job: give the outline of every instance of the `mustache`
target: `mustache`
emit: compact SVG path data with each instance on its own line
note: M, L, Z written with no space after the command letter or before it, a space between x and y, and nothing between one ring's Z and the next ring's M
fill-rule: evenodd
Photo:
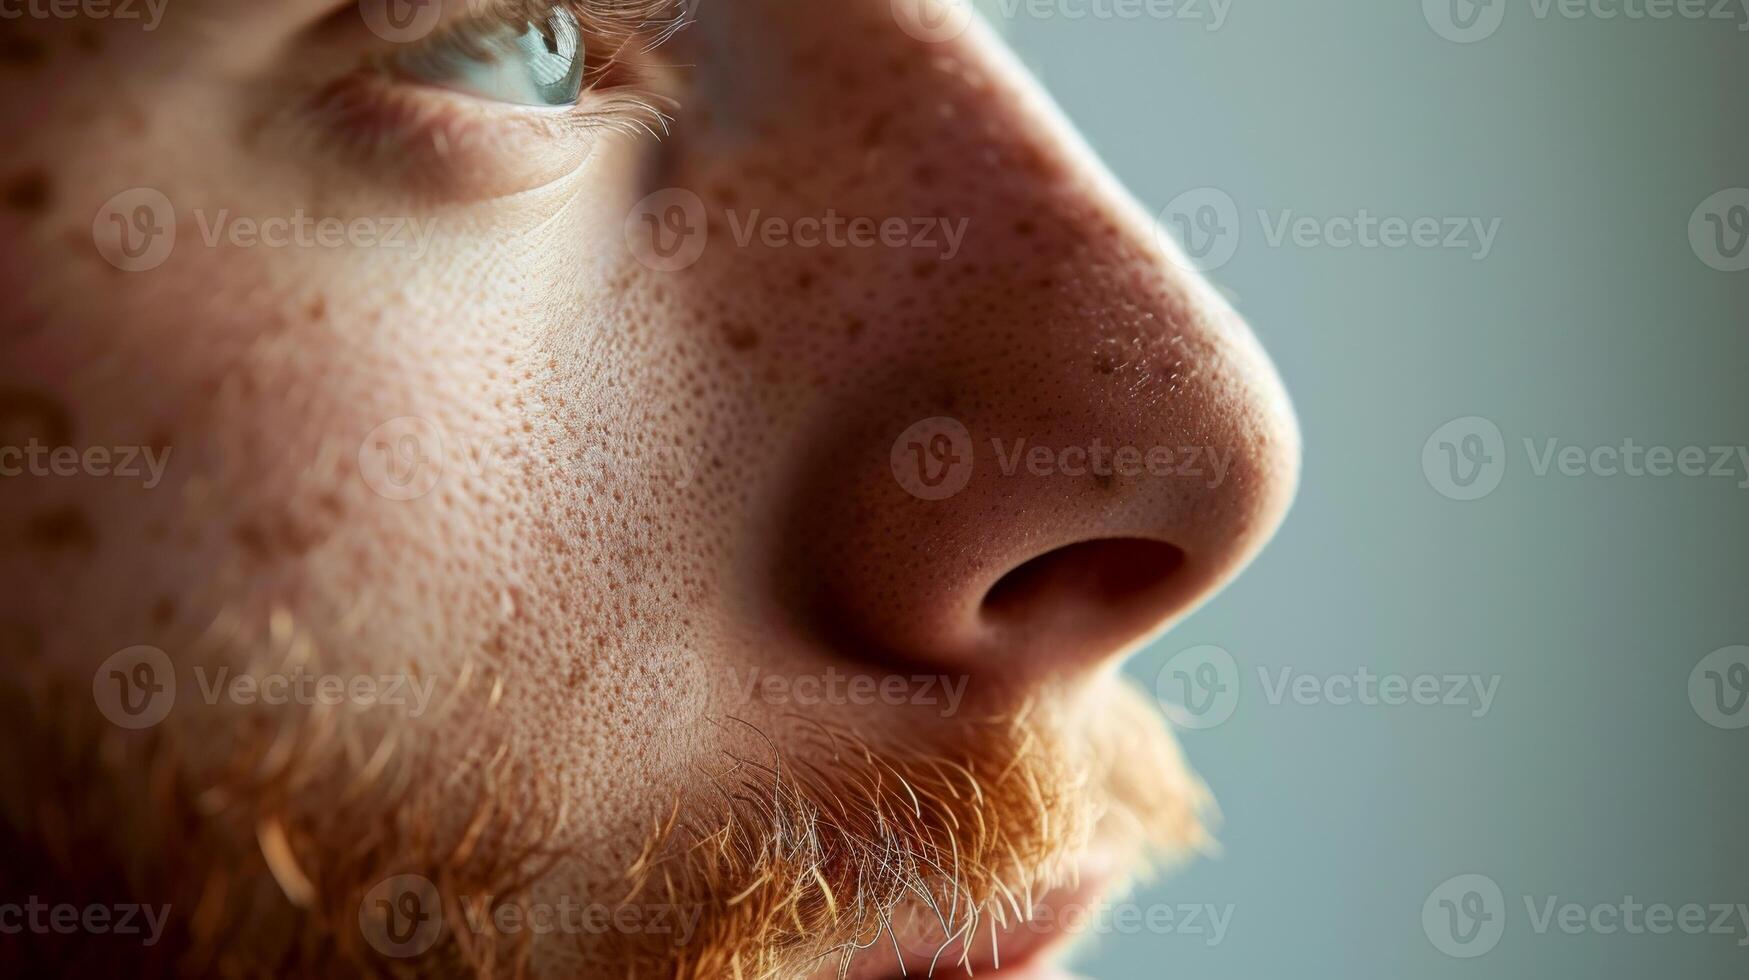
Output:
M643 853L626 873L625 903L648 902L693 910L699 922L692 942L676 946L622 935L605 958L631 975L688 978L793 976L833 964L843 978L861 952L886 942L903 963L902 947L927 947L928 972L942 965L966 970L975 937L1026 920L1036 897L1072 881L1078 856L1095 847L1131 856L1139 878L1211 844L1204 822L1212 806L1205 786L1189 770L1158 713L1136 688L1120 682L1086 712L1035 702L1007 714L957 725L950 745L871 742L846 727L796 717L777 733L730 720L724 725L745 727L765 751L746 755L730 752L726 768L708 774L709 794L678 805L653 831Z
M452 679L433 720L477 731L464 759L431 760L408 735L374 716L313 704L214 716L215 728L124 733L93 716L88 682L25 669L0 690L0 724L13 748L0 767L0 839L18 859L0 871L5 891L103 903L131 900L170 908L164 939L148 949L89 936L24 946L46 969L127 967L134 975L234 974L511 977L543 972L542 963L625 977L792 977L835 965L840 978L876 943L927 949L942 963L965 967L973 936L1026 919L1035 897L1073 877L1076 857L1093 847L1134 856L1139 874L1207 848L1210 800L1146 695L1121 681L1079 706L1038 702L901 739L793 715L759 728L734 718L716 719L724 746L689 789L649 825L644 844L613 888L591 896L614 922L622 910L661 905L685 926L684 942L651 930L607 929L539 945L528 929L501 928L550 898L573 851L563 786L489 723L503 714L505 684L482 669ZM384 957L384 882L419 880L437 938L414 958Z

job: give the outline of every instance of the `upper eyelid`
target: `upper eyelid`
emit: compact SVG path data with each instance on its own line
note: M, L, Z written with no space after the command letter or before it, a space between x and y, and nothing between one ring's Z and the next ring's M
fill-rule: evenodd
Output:
M559 11L568 14L575 22L589 57L583 87L590 91L619 72L626 53L650 51L689 23L698 0L437 0L444 5L443 17L429 35L418 39L423 44L459 44L465 51L495 28L508 25L517 28L546 21ZM364 0L379 3L395 3L401 0Z
M602 34L629 37L644 33L668 34L689 22L696 0L438 0L444 8L439 21L440 26L452 26L473 21L488 22L494 20L515 24L544 20L556 11L565 11L572 15L586 34Z

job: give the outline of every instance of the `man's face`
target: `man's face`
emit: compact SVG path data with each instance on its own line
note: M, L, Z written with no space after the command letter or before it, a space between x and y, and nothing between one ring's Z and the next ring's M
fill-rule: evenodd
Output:
M1156 720L1112 670L1124 652L1204 599L1255 554L1285 511L1297 470L1298 436L1278 381L1242 322L1157 234L982 27L912 0L706 0L690 12L657 0L586 0L563 6L391 0L142 0L134 10L29 6L0 23L5 148L0 218L1 603L10 770L0 800L19 861L6 887L169 907L163 941L147 949L87 941L77 954L223 971L348 969L649 976L896 976L938 963L1015 977L1060 938L1021 921L1072 899L1085 904L1150 860L1199 843L1202 796Z

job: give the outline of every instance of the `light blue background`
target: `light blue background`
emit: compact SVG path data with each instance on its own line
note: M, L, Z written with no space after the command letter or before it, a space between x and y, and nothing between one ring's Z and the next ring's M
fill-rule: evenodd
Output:
M1234 0L1219 31L1207 20L1013 15L997 25L1124 182L1154 212L1185 190L1214 186L1232 197L1242 218L1237 253L1212 274L1252 322L1293 392L1307 443L1302 491L1281 536L1242 580L1133 661L1130 672L1149 687L1174 653L1203 643L1225 647L1240 666L1240 704L1225 724L1181 736L1223 806L1222 857L1198 862L1135 900L1232 907L1228 935L1106 934L1074 963L1095 978L1717 978L1749 977L1749 939L1734 916L1731 935L1537 934L1523 902L1749 903L1749 732L1707 725L1688 701L1688 675L1706 653L1749 641L1749 496L1734 477L1536 476L1523 445L1749 445L1749 273L1709 269L1688 242L1690 215L1713 192L1749 185L1749 35L1734 21L1568 19L1513 1L1492 37L1458 44L1435 33L1421 3ZM1300 673L1497 674L1499 691L1486 716L1461 706L1271 705L1256 672L1291 665ZM1436 249L1270 246L1255 213L1351 217L1363 208L1376 215L1501 219L1491 256ZM1484 956L1457 960L1435 949L1422 924L1422 904L1439 883L1464 872L1489 875L1505 896L1503 939ZM1482 415L1502 430L1506 466L1498 489L1477 501L1448 500L1423 473L1422 446L1444 422Z

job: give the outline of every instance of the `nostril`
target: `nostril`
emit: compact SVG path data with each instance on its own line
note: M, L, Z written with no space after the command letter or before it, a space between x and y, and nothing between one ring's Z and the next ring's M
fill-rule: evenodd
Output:
M1185 561L1185 552L1170 543L1136 538L1115 538L1084 541L1054 549L1016 566L992 585L981 603L986 620L1008 625L1043 625L1049 621L1098 619L1122 629L1145 622L1149 624L1169 613L1176 578Z

